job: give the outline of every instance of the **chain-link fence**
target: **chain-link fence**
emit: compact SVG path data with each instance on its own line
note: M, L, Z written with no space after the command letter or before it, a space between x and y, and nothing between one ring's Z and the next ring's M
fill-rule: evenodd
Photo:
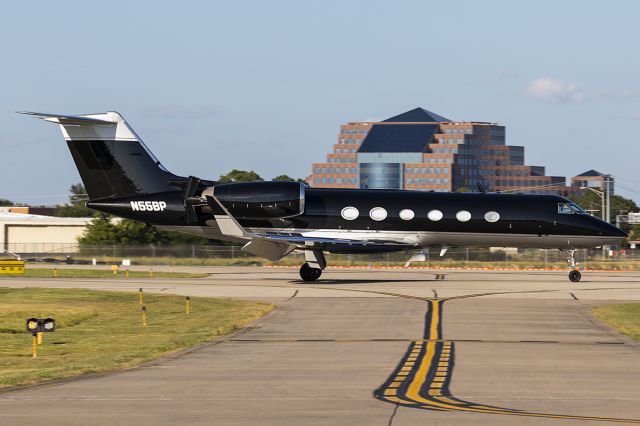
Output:
M30 245L11 244L8 251L19 255L24 259L37 262L58 261L73 263L119 263L124 259L130 259L133 264L179 264L202 265L249 264L256 263L265 264L270 262L241 250L241 246L195 245L89 245L41 243ZM486 264L512 266L516 264L533 267L556 267L566 263L567 253L558 250L499 248L449 248L444 255L440 256L441 248L424 248L420 261L412 262L415 266L445 264L463 266L472 266L476 264ZM636 263L640 266L640 250L636 249L616 250L582 249L575 252L576 260L583 265L608 263L620 265L620 269L640 269L640 267L629 268L624 266ZM327 255L328 264L336 265L393 265L404 264L420 250L391 253L352 255ZM304 262L300 252L295 252L280 263L300 264Z

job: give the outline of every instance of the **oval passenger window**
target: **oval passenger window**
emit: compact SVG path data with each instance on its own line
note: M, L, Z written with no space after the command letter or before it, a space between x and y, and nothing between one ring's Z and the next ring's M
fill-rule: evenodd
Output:
M497 222L499 219L500 221L500 215L498 212L494 211L488 211L484 216L485 220L492 223Z
M380 221L384 220L387 216L387 212L384 208L380 207L375 207L370 210L369 216L376 221Z
M463 211L459 211L456 215L457 220L461 222L466 222L470 220L471 218L471 213L465 210L461 210Z
M430 210L427 216L429 220L434 221L440 221L443 217L443 213L439 210Z
M400 211L399 215L402 220L407 220L405 221L411 220L415 217L415 213L412 210L408 209L404 209Z
M346 220L354 220L359 217L359 212L357 208L350 206L342 209L341 214L342 218Z

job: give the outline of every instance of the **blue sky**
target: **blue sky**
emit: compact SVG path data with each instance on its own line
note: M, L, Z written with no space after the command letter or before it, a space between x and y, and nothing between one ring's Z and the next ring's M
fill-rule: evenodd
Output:
M455 120L495 121L507 127L507 144L526 146L526 163L547 166L547 174L571 176L592 168L617 176L617 192L640 202L639 153L640 107L639 2L557 1L338 1L308 2L276 1L184 2L144 1L79 2L11 2L4 5L0 22L0 84L0 197L31 203L63 202L69 186L80 179L57 127L12 113L21 110L74 114L116 110L122 113L159 159L174 173L214 179L231 168L253 169L267 179L284 172L297 178L309 175L313 161L322 161L334 142L341 122L384 118L420 106Z

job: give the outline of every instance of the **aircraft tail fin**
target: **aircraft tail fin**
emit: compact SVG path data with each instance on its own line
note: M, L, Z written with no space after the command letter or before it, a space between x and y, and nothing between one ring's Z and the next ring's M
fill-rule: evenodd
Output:
M83 115L67 115L26 112L19 113L33 116L59 125L79 172L90 199L113 197L168 191L177 189L174 182L183 179L166 170L119 113L111 112Z

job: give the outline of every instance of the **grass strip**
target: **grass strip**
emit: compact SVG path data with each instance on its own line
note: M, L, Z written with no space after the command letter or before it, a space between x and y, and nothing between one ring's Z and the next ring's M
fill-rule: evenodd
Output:
M145 293L144 301L148 318L148 326L142 326L142 314L137 293L109 292L75 289L43 289L39 288L11 289L0 287L0 388L22 385L133 366L205 342L243 327L272 310L274 305L256 302L213 298L191 298L191 314L185 314L185 297ZM25 329L25 320L31 317L45 318L50 317L56 319L56 332L44 334L43 344L38 346L38 358L32 358L32 337Z
M43 278L50 278L54 277L61 278L150 278L203 278L210 274L202 273L171 272L149 271L137 271L131 270L127 272L123 269L119 269L115 275L111 270L103 269L71 269L57 268L54 274L54 268L32 268L27 265L24 275L16 275L12 277Z
M635 340L640 341L640 303L626 303L624 304L616 304L597 307L592 309L593 314L599 319L624 334L631 337Z

